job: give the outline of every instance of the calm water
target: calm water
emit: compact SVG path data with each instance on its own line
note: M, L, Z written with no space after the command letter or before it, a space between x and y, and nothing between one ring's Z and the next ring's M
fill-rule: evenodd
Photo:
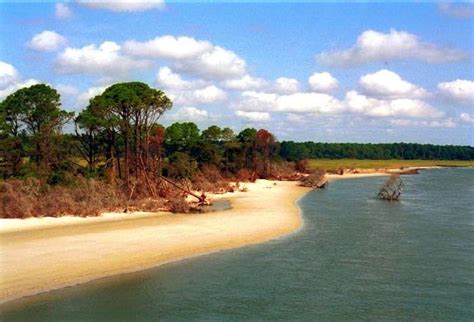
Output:
M0 317L2 321L122 320L130 321L174 320L304 320L474 320L474 169L446 169L425 171L419 175L403 177L406 189L401 203L388 203L377 200L374 196L384 178L371 178L342 181L331 184L328 190L311 192L300 200L306 224L303 230L294 235L264 244L192 259L119 278L111 278L26 299L4 305Z

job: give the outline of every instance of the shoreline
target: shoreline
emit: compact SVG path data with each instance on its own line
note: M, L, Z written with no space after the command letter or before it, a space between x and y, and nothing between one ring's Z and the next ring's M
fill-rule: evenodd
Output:
M139 271L188 258L249 245L261 243L296 232L303 224L301 210L297 204L298 199L312 189L300 187L294 182L259 180L255 183L246 183L248 192L239 192L217 195L214 199L229 199L232 204L232 209L204 214L171 214L167 213L107 214L97 217L76 218L66 217L57 218L5 219L0 220L0 255L2 259L0 270L1 283L0 288L0 304L26 297L111 276Z
M0 256L2 260L0 268L0 304L54 290L85 283L107 277L140 271L185 259L264 242L294 233L303 227L304 221L298 201L312 189L298 186L298 181L281 181L257 180L257 183L244 183L248 191L211 195L213 200L226 199L232 203L232 209L202 214L173 214L165 212L105 213L96 217L83 217L67 216L56 218L0 219ZM348 173L341 175L327 174L328 182L339 180L391 175L385 172L373 172L371 173Z

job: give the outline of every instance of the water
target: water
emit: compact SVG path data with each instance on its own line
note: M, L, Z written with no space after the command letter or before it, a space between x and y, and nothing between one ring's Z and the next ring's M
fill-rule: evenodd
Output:
M9 303L1 307L0 320L9 321L121 320L127 321L176 320L236 321L245 320L273 321L282 320L451 320L472 321L474 317L474 218L472 198L474 194L474 169L445 169L425 171L415 176L404 176L405 192L400 203L379 202L374 196L384 178L370 178L341 181L331 184L328 190L311 192L299 201L304 213L305 227L297 234L268 243L191 259L142 272L103 280Z

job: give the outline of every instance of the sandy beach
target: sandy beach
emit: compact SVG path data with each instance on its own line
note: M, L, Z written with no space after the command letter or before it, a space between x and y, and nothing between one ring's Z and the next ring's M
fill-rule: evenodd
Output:
M216 196L231 200L233 209L214 213L181 215L161 213L107 214L98 217L82 218L66 217L58 218L0 219L0 256L1 260L0 273L0 303L50 290L70 286L108 276L141 270L188 257L259 243L293 232L301 227L302 221L297 204L297 199L310 189L298 187L296 182L276 182L259 180L256 183L246 183L247 192L239 192Z

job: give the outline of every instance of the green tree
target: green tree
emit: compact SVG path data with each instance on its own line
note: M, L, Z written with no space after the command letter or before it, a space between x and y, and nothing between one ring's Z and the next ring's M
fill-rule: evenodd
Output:
M74 113L65 111L61 109L60 96L56 90L45 84L38 84L27 88L23 88L8 96L2 104L2 110L10 132L13 137L17 136L20 129L24 127L26 133L31 141L33 148L32 158L42 170L48 172L53 162L57 162L56 155L58 143L57 141L65 124L72 119Z

